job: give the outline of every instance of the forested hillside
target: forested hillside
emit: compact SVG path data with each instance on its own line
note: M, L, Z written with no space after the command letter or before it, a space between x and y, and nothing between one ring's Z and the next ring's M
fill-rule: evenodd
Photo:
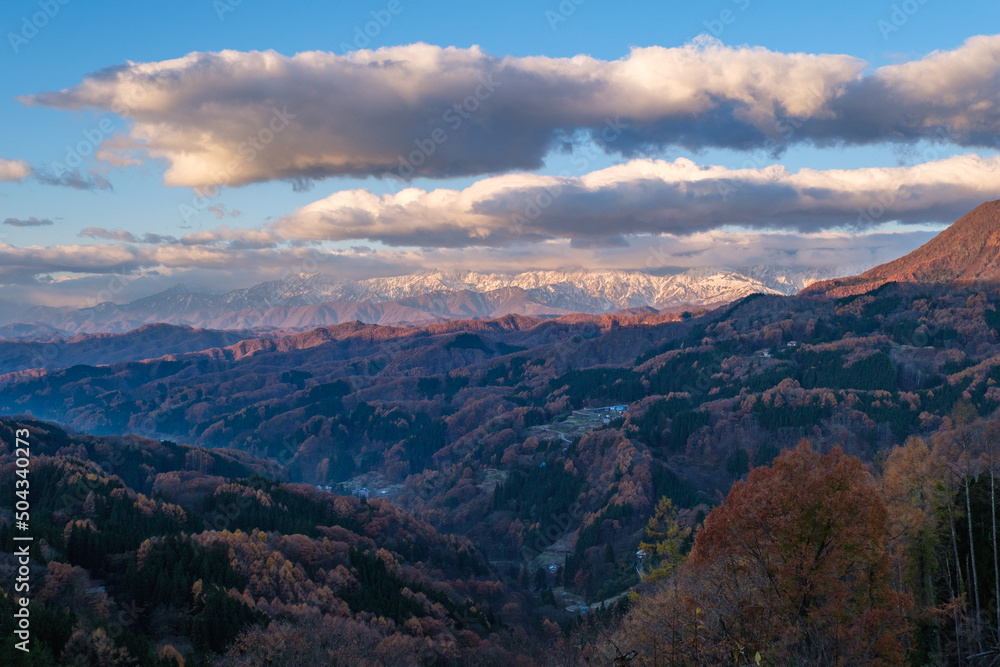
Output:
M724 504L714 509L694 537L679 525L673 508L663 505L648 525L644 577L622 618L592 617L579 634L588 642L578 658L608 665L625 650L637 665L748 664L898 665L994 664L998 658L997 629L1000 625L996 515L998 421L978 421L942 431L928 441L915 437L889 451L884 460L871 469L836 446L823 456L804 439L796 449L783 452L770 467L758 467L732 488Z
M253 542L254 531L318 541L317 524L367 536L401 565L425 561L425 554L344 521L345 513L290 512L306 520L275 517L268 506L298 507L283 493L318 494L350 507L399 508L436 535L460 535L466 555L430 579L467 582L456 604L467 598L486 618L470 631L499 651L512 651L497 626L521 633L530 659L544 665L553 655L598 656L614 647L639 651L638 664L670 664L642 631L642 614L663 608L659 631L678 638L671 659L713 661L738 649L821 662L841 635L869 648L863 660L928 664L990 653L997 627L989 446L1000 401L1000 293L994 287L887 284L869 293L837 299L755 296L710 313L538 319L516 317L411 328L347 325L162 358L0 375L0 412L44 418L93 434L137 433L147 437L140 449L184 447L205 461L163 470L159 459L115 474L150 502L186 508L184 519L157 534L186 534L200 546L218 508L246 497L265 497L222 529ZM830 607L814 593L778 629L739 628L729 615L763 604L786 610L788 599L739 598L724 603L706 587L753 526L710 531L740 499L733 482L766 483L765 473L804 438L832 469L846 464L870 489L865 554L852 553L881 584L865 591L873 619L887 618L901 630L889 638L843 622L856 588L830 593L847 607ZM80 513L58 550L101 580L99 551L106 549ZM776 515L830 504L825 498L783 497L779 488L775 507L751 506ZM364 577L363 545L344 537L348 549L335 564ZM250 633L279 617L255 599L241 627ZM401 602L399 608L370 610L399 625L420 612ZM330 587L354 620L368 604L351 597L346 588ZM236 461L238 451L262 471L230 470L211 456ZM494 597L479 598L467 583L478 578L497 587ZM121 559L140 548L139 536L113 547ZM461 633L457 612L445 606L447 633ZM209 491L191 491L209 483L185 474L225 479ZM829 564L828 581L844 577L839 560ZM714 616L688 626L694 607ZM188 630L184 651L205 649ZM221 588L242 594L248 584L229 581ZM710 630L693 638L684 633L701 624ZM460 660L446 650L429 660ZM284 485L262 487L256 474ZM277 543L266 546L297 562ZM792 576L764 570L752 577ZM197 617L193 596L186 613Z
M17 430L27 430L35 452L30 474L32 507L32 619L37 632L30 664L96 664L187 665L210 664L225 656L224 664L260 664L260 651L287 651L294 664L326 664L333 656L347 653L390 664L403 664L412 657L422 663L494 664L510 657L511 632L501 615L514 615L524 597L498 579L475 546L465 538L442 535L425 523L413 519L387 501L335 495L306 486L276 482L272 465L238 452L202 449L142 439L75 436L41 422L1 420L0 425L0 493L13 498L16 479L12 444ZM4 642L0 649L3 665L23 664L24 655L13 648L13 593L5 590L0 597ZM13 571L13 526L6 519L0 530L4 569Z

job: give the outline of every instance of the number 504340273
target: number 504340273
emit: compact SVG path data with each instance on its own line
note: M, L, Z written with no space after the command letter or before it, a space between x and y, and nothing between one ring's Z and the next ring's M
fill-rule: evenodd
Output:
M20 531L28 531L30 505L28 500L30 484L28 477L30 461L30 445L29 440L30 434L27 429L18 429L16 433L15 463L16 467L15 473L18 478L15 482L15 495L17 499L15 503L15 524Z

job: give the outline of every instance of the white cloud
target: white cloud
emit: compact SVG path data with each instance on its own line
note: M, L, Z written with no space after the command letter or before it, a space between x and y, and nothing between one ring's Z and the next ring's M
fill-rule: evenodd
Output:
M32 169L28 163L20 160L12 160L0 159L0 182L7 181L17 181L22 180L32 174Z
M104 145L101 155L121 153L115 164L131 164L137 153L167 160L166 184L199 187L287 179L302 187L310 180L339 175L451 176L534 169L559 143L611 135L606 150L632 157L672 145L695 149L717 146L744 149L765 144L776 151L795 142L830 143L914 142L922 137L970 146L997 147L1000 134L1000 36L980 36L953 51L933 53L922 59L865 73L866 63L847 55L780 53L761 48L729 47L707 37L677 48L636 48L626 57L611 62L588 57L495 57L476 47L463 49L417 44L340 55L312 51L289 57L273 52L193 53L174 60L127 64L93 74L73 88L23 97L25 103L66 109L97 108L132 118L129 137Z
M271 225L270 230L287 240L373 240L392 246L454 247L496 245L561 238L592 244L603 239L618 245L620 235L659 234L685 235L729 226L807 232L849 227L862 229L893 220L905 223L949 222L986 200L1000 198L1000 158L965 155L909 167L790 171L780 166L739 169L698 165L684 157L675 161L636 160L574 178L527 174L513 174L482 179L464 190L407 188L395 194L377 195L365 190L340 191L305 207ZM231 238L233 230L226 229L217 239ZM204 234L205 241L218 232Z
M363 190L338 192L255 230L224 226L176 237L89 226L78 234L99 243L17 247L0 242L0 299L25 298L41 303L80 303L107 288L93 288L123 275L129 287L118 299L137 298L183 281L202 290L232 289L300 273L322 272L345 278L400 275L429 267L497 271L583 267L590 269L680 269L719 265L763 264L792 267L872 266L905 254L933 236L926 226L950 222L985 200L1000 197L1000 158L965 155L908 167L791 172L780 166L740 169L698 165L689 160L636 160L574 178L519 173L481 179L463 190L410 188L382 196ZM921 223L921 231L899 231ZM351 243L365 238L372 244Z

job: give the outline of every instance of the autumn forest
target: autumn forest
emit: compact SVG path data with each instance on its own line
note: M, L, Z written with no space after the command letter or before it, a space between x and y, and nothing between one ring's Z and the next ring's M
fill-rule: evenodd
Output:
M0 494L15 492L14 432L28 429L35 444L32 482L37 540L31 547L38 589L31 611L45 629L31 664L251 665L281 658L281 664L612 664L990 664L997 656L1000 609L996 520L1000 391L1000 294L994 288L893 284L841 298L753 296L715 311L454 322L420 328L344 325L278 338L249 337L232 344L145 360L71 365L73 343L55 349L65 366L42 372L17 368L35 342L0 343L0 411L13 416L1 422ZM140 349L147 335L162 349L194 332L160 325L126 335ZM6 520L0 528L5 553L13 553L14 526ZM5 664L20 664L10 640L2 648ZM5 593L3 623L10 623L15 598Z

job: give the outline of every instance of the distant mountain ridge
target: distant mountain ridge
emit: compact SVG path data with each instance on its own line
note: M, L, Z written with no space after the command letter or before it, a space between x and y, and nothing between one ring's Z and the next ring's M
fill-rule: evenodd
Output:
M572 298L569 309L578 312L602 312L644 306L659 308L728 298L731 290L743 291L748 288L777 293L793 292L837 271L783 270L765 266L734 267L718 266L690 270L676 275L658 276L638 271L611 270L607 271L529 271L515 274L462 271L431 271L400 276L352 281L338 280L323 274L316 274L260 284L246 290L237 290L224 296L233 304L245 299L242 305L251 307L263 299L275 305L312 305L324 302L392 301L440 292L468 292L487 294L518 288L557 308L559 299Z
M1000 282L1000 199L982 204L961 218L921 247L898 259L875 267L859 275L817 282L804 288L802 296L814 296L844 297L863 293L890 282L914 283L985 282Z
M0 375L27 369L56 369L81 364L92 366L106 365L140 359L153 359L171 355L180 355L215 348L224 348L256 336L250 331L214 331L162 324L144 326L122 334L77 334L71 337L53 334L46 338L42 335L53 330L45 327L38 327L38 335L33 338L26 337L4 336L8 327L0 328ZM19 325L18 330L28 325Z
M509 314L552 317L575 313L598 314L640 308L673 311L719 306L755 293L793 294L817 280L843 274L847 269L781 269L765 266L707 267L664 277L638 271L529 271L516 274L430 271L400 276L359 280L343 280L322 274L303 275L219 294L193 291L181 286L125 304L105 303L85 310L38 308L0 320L19 336L31 335L20 323L39 325L70 333L125 332L150 324L163 323L218 330L301 330L353 321L377 324L424 324L455 319L494 318Z

